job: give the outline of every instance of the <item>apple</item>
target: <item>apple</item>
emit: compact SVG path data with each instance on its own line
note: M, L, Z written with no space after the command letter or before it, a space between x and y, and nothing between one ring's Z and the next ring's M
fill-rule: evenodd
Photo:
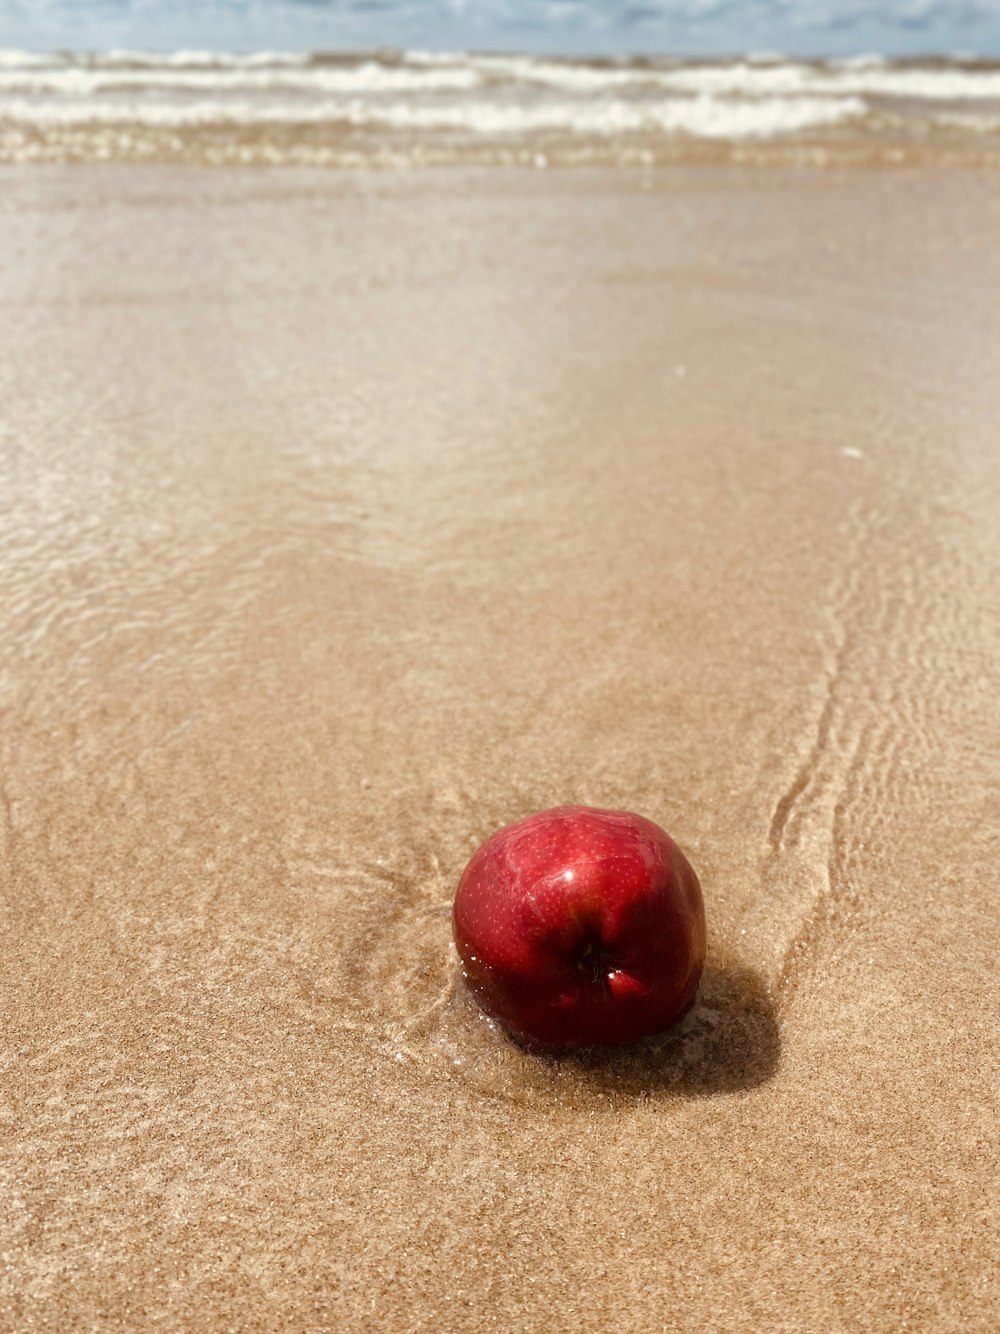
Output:
M482 1008L525 1043L549 1048L626 1044L666 1029L684 1015L694 1001L705 958L706 926L701 888L693 868L667 833L648 819L628 812L564 805L532 815L493 833L474 853L459 882L453 907L453 930L466 984Z

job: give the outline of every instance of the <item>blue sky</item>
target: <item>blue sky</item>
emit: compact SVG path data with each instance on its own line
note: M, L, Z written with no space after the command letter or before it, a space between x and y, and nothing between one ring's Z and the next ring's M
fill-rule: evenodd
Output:
M893 53L965 51L1000 55L1000 0L0 0L0 47L57 48L104 48L109 47L258 49L409 47L457 49L512 49L566 53L782 51L792 53L843 54L872 51Z

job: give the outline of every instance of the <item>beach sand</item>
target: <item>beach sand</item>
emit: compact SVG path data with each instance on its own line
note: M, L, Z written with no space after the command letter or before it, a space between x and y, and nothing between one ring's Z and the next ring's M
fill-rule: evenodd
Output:
M1000 198L989 172L680 167L660 172L471 170L352 174L126 166L0 168L0 920L3 932L0 1324L9 1329L432 1330L993 1330L998 1326L997 898L1000 851L1000 493L996 465L1000 394ZM559 1061L523 1053L487 1022L457 987L449 904L465 860L489 831L529 812L566 801L637 809L671 830L703 878L711 949L699 1004L677 1032L630 1053Z

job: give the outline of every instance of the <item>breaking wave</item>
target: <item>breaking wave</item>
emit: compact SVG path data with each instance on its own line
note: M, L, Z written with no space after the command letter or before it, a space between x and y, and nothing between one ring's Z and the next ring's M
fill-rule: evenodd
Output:
M368 54L180 51L168 54L117 50L98 54L0 51L0 159L13 160L131 156L205 159L205 133L211 131L213 161L227 158L227 134L241 160L301 160L307 147L316 161L333 161L348 135L352 160L418 161L480 158L489 145L519 145L529 156L542 147L549 162L586 160L588 143L599 159L620 142L624 159L639 142L647 159L683 156L685 143L810 145L825 152L843 152L849 135L854 147L909 153L940 140L953 152L959 140L995 146L1000 110L1000 66L966 59L892 62L877 56L811 63L765 54L726 61L639 60L577 61L523 56L424 52ZM296 143L296 126L306 138Z

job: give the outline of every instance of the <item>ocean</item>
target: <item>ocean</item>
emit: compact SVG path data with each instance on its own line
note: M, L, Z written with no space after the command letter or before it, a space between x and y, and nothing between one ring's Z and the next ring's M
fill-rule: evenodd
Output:
M929 60L888 60L878 56L808 62L771 54L709 61L669 59L569 60L512 55L421 52L320 53L180 51L166 54L136 51L47 54L0 50L0 162L117 160L332 167L410 167L454 165L654 165L670 161L725 160L830 164L940 162L984 166L1000 162L1000 64L959 56Z

